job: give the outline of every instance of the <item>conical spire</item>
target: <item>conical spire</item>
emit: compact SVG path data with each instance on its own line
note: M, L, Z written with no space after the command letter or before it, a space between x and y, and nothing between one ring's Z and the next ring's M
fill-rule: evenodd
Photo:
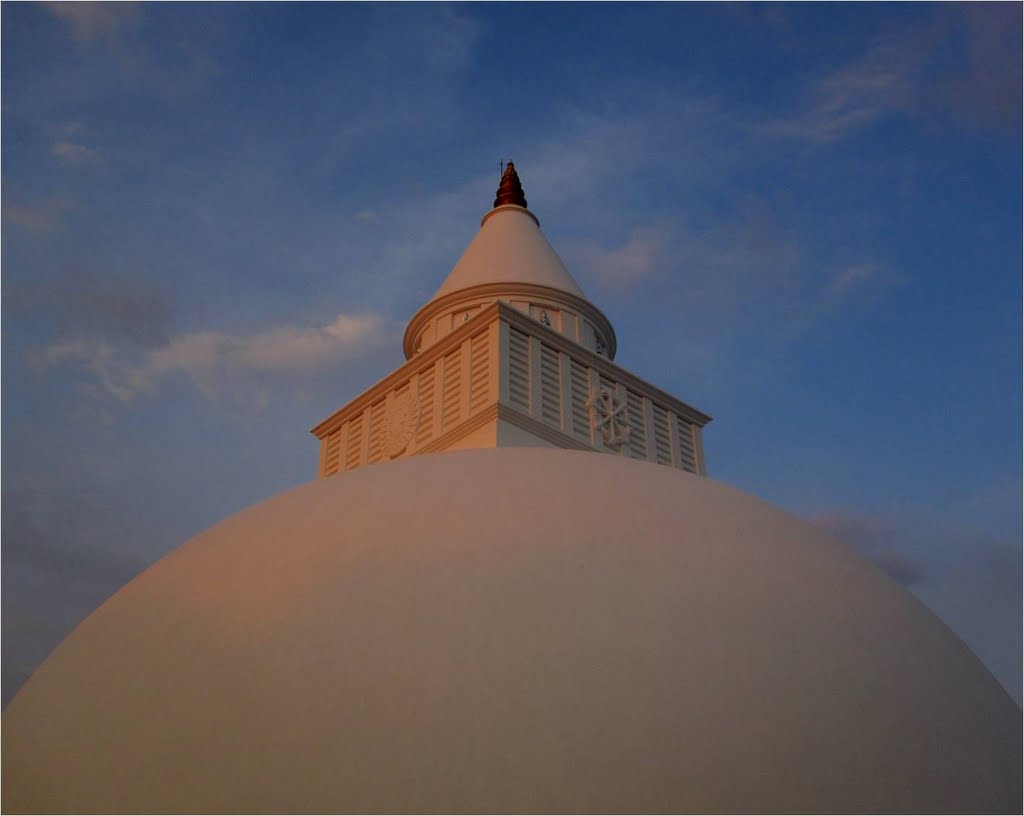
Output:
M539 221L529 209L514 163L510 162L504 167L493 208L484 214L479 231L435 294L410 320L404 336L403 347L408 359L439 341L490 302L501 301L534 317L587 348L614 360L615 336L610 322L588 299L541 231Z
M493 206L497 207L510 204L526 208L527 204L523 189L513 163L509 161L504 170Z

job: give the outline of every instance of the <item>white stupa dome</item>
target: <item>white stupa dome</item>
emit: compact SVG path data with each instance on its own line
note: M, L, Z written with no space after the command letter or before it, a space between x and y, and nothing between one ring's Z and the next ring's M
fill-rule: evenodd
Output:
M280 494L210 528L132 581L85 621L46 661L6 709L3 722L3 805L5 812L1019 812L1021 807L1021 717L1019 709L969 650L935 616L880 571L815 529L753 497L677 469L605 454L536 448L505 448L424 455L353 470Z

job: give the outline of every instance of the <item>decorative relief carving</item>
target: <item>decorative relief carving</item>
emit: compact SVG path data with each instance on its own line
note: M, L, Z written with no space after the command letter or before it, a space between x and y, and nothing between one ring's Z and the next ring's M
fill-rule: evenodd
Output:
M629 412L626 400L618 398L612 389L602 386L591 389L587 405L590 412L592 429L601 433L605 445L617 450L628 441L630 433Z
M541 310L539 320L543 325L550 327L551 325L550 319L546 310Z
M595 339L595 347L596 353L603 356L607 356L607 346L600 334L595 331L594 335Z
M414 435L419 424L421 414L419 399L414 399L407 391L392 401L388 410L383 442L386 455L390 458L394 459L406 450Z

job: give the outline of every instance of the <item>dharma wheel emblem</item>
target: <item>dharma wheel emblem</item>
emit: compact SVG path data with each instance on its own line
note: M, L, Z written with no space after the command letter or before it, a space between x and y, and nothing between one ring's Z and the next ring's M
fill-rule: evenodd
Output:
M389 458L395 458L405 451L412 439L420 420L420 408L418 398L414 400L408 392L395 397L388 410L383 443L384 451Z
M618 398L613 390L604 386L600 386L591 390L589 399L587 404L590 411L592 428L596 431L600 431L605 445L612 448L619 448L628 441L630 433L629 416L628 406L625 399Z

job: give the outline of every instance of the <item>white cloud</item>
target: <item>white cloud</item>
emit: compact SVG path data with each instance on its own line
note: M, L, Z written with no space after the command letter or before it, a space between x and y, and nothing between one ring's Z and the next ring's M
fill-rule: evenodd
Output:
M79 165L95 163L100 159L99 151L94 148L68 141L58 141L51 146L51 153L58 159L66 164Z
M832 142L896 110L910 107L913 103L920 65L925 56L925 40L910 36L898 36L881 40L860 57L815 82L803 111L791 117L772 121L765 126L768 131L820 143Z
M910 279L907 275L894 271L876 263L862 262L842 268L833 274L829 280L819 302L818 310L823 313L843 304L847 304L853 301L871 300L888 290L900 287L908 283Z
M81 365L92 375L103 392L123 404L130 404L140 396L154 392L164 380L176 374L186 375L209 397L254 395L263 399L270 384L295 383L381 351L388 344L397 342L393 330L380 316L371 314L353 315L340 314L332 323L318 327L280 326L246 334L209 331L195 332L174 337L166 344L148 351L118 347L103 339L74 339L53 344L34 355L33 361L40 368L68 365Z
M605 249L595 242L578 245L570 250L574 268L584 271L604 288L616 294L628 292L642 285L654 276L669 263L668 253L671 237L668 229L662 226L642 226L634 229L626 240L619 246L611 249Z
M977 126L990 125L1020 127L1020 8L1009 4L951 4L918 28L895 30L881 38L858 57L810 84L802 111L766 124L766 131L820 144L832 142L893 113L949 113Z
M879 270L878 265L867 263L847 267L834 275L829 285L830 292L837 295L851 288L877 277Z

